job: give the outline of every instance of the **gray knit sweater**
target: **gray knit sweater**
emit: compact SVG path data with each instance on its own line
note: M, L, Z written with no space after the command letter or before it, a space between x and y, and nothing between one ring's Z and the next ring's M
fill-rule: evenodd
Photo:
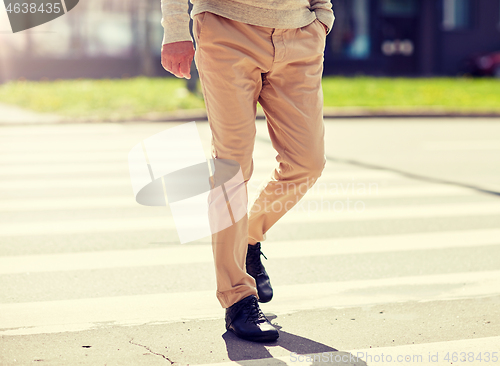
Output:
M328 31L333 27L334 17L330 0L190 0L193 5L191 16L207 11L234 20L254 25L281 29L296 28L305 26L317 19L328 27ZM161 0L162 16L162 24L165 30L163 44L181 41L191 40L189 29L188 0Z

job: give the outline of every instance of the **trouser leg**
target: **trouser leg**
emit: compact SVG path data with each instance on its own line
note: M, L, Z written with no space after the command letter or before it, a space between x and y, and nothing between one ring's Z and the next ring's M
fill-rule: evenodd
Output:
M267 42L269 29L261 27L254 27L227 19L210 13L201 13L194 18L194 33L197 46L195 60L198 67L210 126L212 133L212 156L217 159L232 159L240 164L245 182L243 188L246 195L246 182L250 179L253 168L252 156L256 131L255 123L256 107L262 85L261 73L266 61L272 59L272 46ZM226 229L212 234L212 242L217 284L217 297L223 307L227 307L249 295L257 295L254 279L246 273L245 262L248 245L248 215Z
M300 29L275 30L272 37L275 48L275 59L272 69L264 75L262 89L259 100L265 112L272 143L277 152L278 167L274 170L255 201L250 211L249 222L249 243L254 244L263 240L267 231L289 210L296 204L320 176L325 164L324 146L323 99L321 84L325 35L324 28L318 20Z

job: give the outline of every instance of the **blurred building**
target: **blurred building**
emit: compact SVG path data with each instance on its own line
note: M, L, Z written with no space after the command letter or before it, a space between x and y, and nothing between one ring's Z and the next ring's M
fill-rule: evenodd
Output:
M0 7L0 81L21 78L31 79L84 78L112 78L142 75L164 75L160 62L160 52L163 35L163 30L160 24L161 17L160 0L82 0L72 11L50 22L22 32L12 34L6 12Z
M327 38L325 53L325 74L411 75L455 75L461 72L464 60L476 53L500 50L500 0L332 0L336 18L334 28ZM162 36L160 0L81 0L76 8L67 14L53 21L29 30L12 35L5 10L0 8L0 81L22 78L35 79L119 77L141 75L167 75L160 65L160 51Z
M496 51L500 51L500 0L332 0L337 21L332 32L327 39L327 46L325 52L325 73L330 74L412 75L456 75L463 70L465 60L473 54Z

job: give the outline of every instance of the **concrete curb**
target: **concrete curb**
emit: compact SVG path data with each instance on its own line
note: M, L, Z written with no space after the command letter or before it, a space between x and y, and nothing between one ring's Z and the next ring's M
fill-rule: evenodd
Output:
M333 119L341 119L394 118L459 118L500 118L500 112L455 112L441 111L419 110L415 111L391 110L384 110L378 111L358 109L337 109L325 108L324 113L324 118ZM205 111L194 113L178 113L170 115L165 115L156 117L101 121L104 122L131 122L139 120L153 122L178 122L201 121L207 121L208 119ZM262 110L258 110L256 120L265 120L265 115Z
M430 111L426 110L412 111L388 110L381 111L361 110L346 110L324 109L324 118L333 119L351 119L382 118L500 118L500 113L492 112L460 112ZM206 112L203 111L194 113L177 113L170 115L162 115L164 116L116 120L94 121L84 121L87 122L132 122L136 121L163 122L178 122L201 121L208 121ZM259 110L256 117L257 120L265 120L265 114Z
M62 116L41 114L35 113L28 111L22 111L18 109L15 118L10 118L0 117L0 126L5 125L29 125L52 124L89 123L125 123L141 121L146 122L174 122L207 121L207 115L205 110L178 111L171 113L146 116L142 117L109 119L95 119L75 118L71 119ZM399 109L375 110L377 111L359 108L324 108L324 118L333 119L403 119L432 118L436 119L445 118L490 118L495 119L500 118L500 112L481 112L459 111L455 112L435 110L405 110ZM265 115L262 110L258 110L256 120L265 120ZM12 110L19 108L6 106Z
M324 108L324 118L334 119L357 118L500 118L500 112L454 112L434 110L406 110L390 109L377 111L359 108ZM109 120L104 122L132 122L137 120L155 122L175 122L202 121L208 121L207 115L205 110L197 110L195 111L181 111L170 114L140 118L117 120ZM261 110L257 110L256 120L265 120L265 113Z
M420 110L383 110L377 111L362 109L346 109L324 108L324 118L334 119L357 118L500 118L500 112L452 112L442 111ZM179 122L197 120L196 121L208 120L206 112L202 111L195 114L164 116L157 118L145 119L156 122L172 122L177 121ZM257 113L257 120L265 120L265 113L260 109Z

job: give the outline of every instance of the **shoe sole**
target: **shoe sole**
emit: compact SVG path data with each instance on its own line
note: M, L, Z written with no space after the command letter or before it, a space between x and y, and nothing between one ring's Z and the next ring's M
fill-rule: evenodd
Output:
M226 329L236 335L239 338L250 341L257 342L270 342L275 341L279 338L279 334L275 335L267 334L269 335L263 335L259 337L250 337L242 335L237 334L233 329Z
M258 302L263 303L267 303L271 301L273 297L272 295L269 299L261 299L260 295L259 297L258 295Z

